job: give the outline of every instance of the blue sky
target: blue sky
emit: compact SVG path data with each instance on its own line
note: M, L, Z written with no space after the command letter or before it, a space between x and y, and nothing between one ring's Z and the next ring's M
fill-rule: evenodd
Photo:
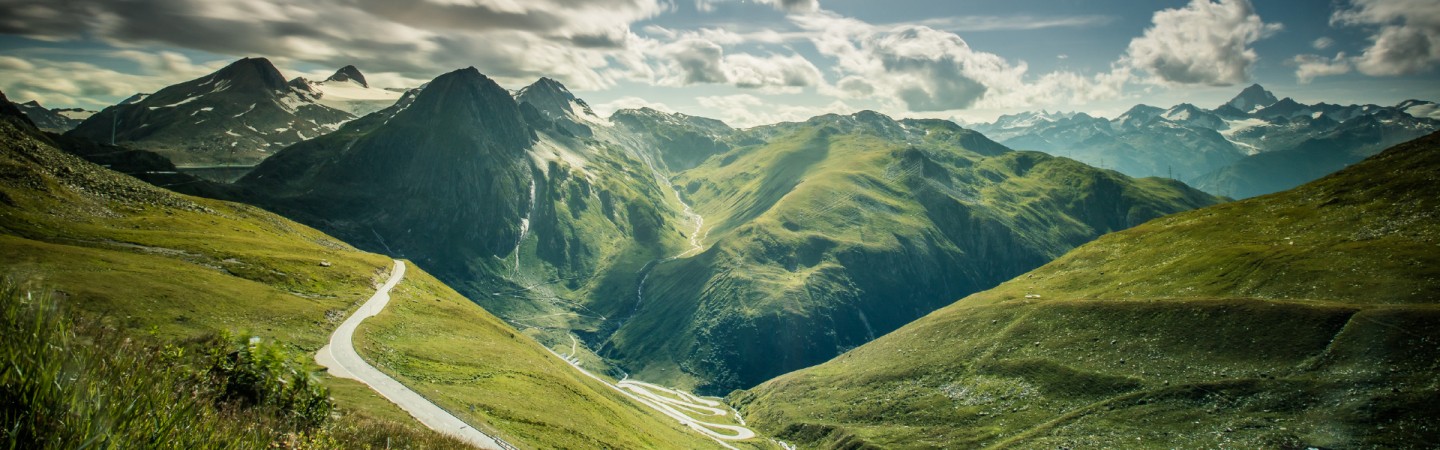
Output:
M323 78L344 64L356 64L376 86L409 87L459 67L473 66L515 90L543 75L558 79L604 113L622 107L645 106L718 118L740 127L871 108L893 116L988 121L1000 114L1039 109L1077 111L1112 117L1139 102L1165 107L1185 101L1212 108L1253 82L1305 102L1394 104L1409 97L1440 101L1440 0L1338 0L1334 1L1222 0L1119 1L1111 0L467 0L230 0L0 0L0 88L15 101L38 100L47 106L97 109L132 95L204 75L241 56L269 57L288 76Z

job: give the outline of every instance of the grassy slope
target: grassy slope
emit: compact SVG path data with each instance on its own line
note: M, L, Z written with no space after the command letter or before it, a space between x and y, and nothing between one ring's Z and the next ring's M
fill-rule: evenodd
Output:
M490 425L508 439L529 448L708 448L715 444L657 413L635 407L618 393L579 374L559 358L530 343L528 338L484 311L427 274L418 271L395 288L391 304L380 315L362 324L357 342L363 355L382 369L467 421Z
M1433 136L1395 148L1367 162L1292 191L1165 217L1136 228L1106 236L1024 276L965 299L823 365L782 376L735 397L756 426L781 437L820 446L942 447L946 446L1087 447L1415 447L1440 438L1433 399L1440 389L1432 374L1440 368L1440 309L1435 303L1440 290L1440 200L1440 138Z
M386 256L361 252L312 229L252 207L172 194L53 150L5 120L0 123L0 271L34 286L54 290L64 302L82 311L111 318L134 332L152 332L161 339L184 340L227 329L277 339L307 353L319 348L352 308L368 297L391 264ZM561 427L501 427L521 434L514 443L575 448L604 447L595 441L575 438L578 429L604 440L614 436L634 442L659 442L699 448L711 441L676 431L673 425L605 394L596 394L594 385L578 383L564 363L536 358L544 351L527 338L488 341L481 338L515 333L419 270L411 270L406 279L424 280L420 286L432 292L427 301L442 297L445 308L401 315L410 321L443 323L447 335L515 358L474 362L487 368L525 374L505 386L515 392L550 394L576 392L564 400L593 401L586 416L573 417ZM416 432L423 429L402 412L356 382L326 378L341 409L360 421L396 421ZM572 408L520 396L504 396L484 401L519 417L534 417ZM416 380L440 379L451 374L451 367L424 367L405 371ZM446 399L495 397L482 389L458 388ZM435 347L414 348L415 341L393 343L362 334L362 338L418 353ZM469 355L450 354L456 364L468 364Z
M835 117L836 126L821 118L774 131L767 144L730 150L675 179L705 217L710 249L695 257L658 266L646 287L646 299L639 314L615 337L608 355L625 361L642 378L686 385L699 384L710 392L752 385L777 374L818 363L944 305L942 301L980 290L1037 266L1102 233L1127 227L1164 213L1214 203L1213 197L1158 179L1134 179L1034 152L1012 152L944 122L909 122L905 127L880 116ZM750 330L781 329L778 335Z

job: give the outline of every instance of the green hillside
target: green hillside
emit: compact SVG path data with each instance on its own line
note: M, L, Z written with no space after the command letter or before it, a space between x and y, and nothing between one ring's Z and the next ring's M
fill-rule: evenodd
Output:
M300 357L298 363L317 371L310 358L351 310L370 295L392 265L389 257L362 252L312 229L250 206L177 195L94 165L49 146L28 125L0 117L0 272L26 289L46 293L68 310L112 324L120 334L160 345L195 346L225 332L261 337ZM464 417L484 420L509 441L525 448L706 448L715 444L640 406L622 400L604 386L577 376L566 363L546 353L540 346L418 270L409 272L393 307L361 328L362 354ZM332 427L391 430L368 437L396 436L396 446L449 447L453 442L439 438L366 388L350 381L324 377L341 417ZM448 337L442 346L427 338L438 329ZM260 430L259 444L282 438ZM129 370L155 370L165 365L141 365ZM464 405L479 405L473 414L459 410ZM140 374L139 380L164 378L158 374ZM82 393L70 396L80 402L93 401ZM423 329L426 339L416 341L414 331ZM490 377L495 383L475 382Z
M623 327L602 344L601 354L619 360L641 379L662 380L720 394L824 361L947 304L952 299L990 287L1051 260L1104 233L1121 230L1165 214L1213 204L1219 199L1164 179L1136 179L1035 152L1015 152L946 120L896 121L871 111L848 116L821 116L806 122L756 128L731 142L762 142L717 154L672 181L704 218L703 241L709 246L698 255L656 264L631 298L635 308Z
M782 376L732 398L756 427L782 439L825 448L933 448L976 447L1065 448L1422 448L1440 438L1435 399L1440 389L1433 375L1440 367L1440 221L1440 136L1433 135L1396 147L1341 172L1287 192L1168 216L1126 231L1110 234L1034 271L960 301L822 365Z

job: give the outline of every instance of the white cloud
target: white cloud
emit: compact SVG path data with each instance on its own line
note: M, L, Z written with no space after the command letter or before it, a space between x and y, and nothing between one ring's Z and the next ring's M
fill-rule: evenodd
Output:
M1335 43L1334 39L1327 37L1321 37L1314 40L1311 45L1314 49L1319 50L1323 50L1332 47Z
M1040 17L1024 15L1009 16L965 15L927 19L916 22L897 23L890 26L919 25L956 32L1013 30L1033 30L1051 28L1086 28L1106 25L1114 21L1115 17L1102 15L1087 15Z
M698 38L688 38L666 45L666 52L671 59L672 69L675 74L667 79L666 84L675 85L683 85L713 83L727 83L729 79L722 65L724 54L723 47L713 42Z
M1249 45L1280 30L1282 25L1266 23L1256 14L1249 0L1193 0L1184 8L1160 10L1152 18L1153 26L1129 43L1123 62L1150 74L1152 82L1165 84L1227 86L1246 82L1250 68L1259 58Z
M768 4L785 11L794 12L811 12L819 10L818 0L758 0L758 2Z
M1432 70L1440 61L1440 9L1433 0L1352 0L1350 7L1337 10L1332 16L1331 23L1335 25L1373 27L1377 30L1371 36L1371 45L1353 59L1356 69L1367 75L1380 76L1408 75Z
M1291 62L1297 66L1296 73L1297 80L1301 84L1308 84L1316 77L1342 75L1350 72L1352 68L1343 51L1334 58L1327 58L1317 55L1297 55Z
M762 57L748 54L735 54L724 57L724 69L728 78L735 86L743 88L773 88L782 90L814 86L820 83L822 79L819 69L810 61L799 55L780 56L776 55Z
M13 101L21 102L35 100L48 107L73 106L95 109L106 107L110 103L94 100L98 98L127 97L136 93L150 93L169 85L200 77L219 69L229 61L196 64L182 54L171 52L148 53L131 50L117 50L96 55L109 59L130 61L140 67L139 73L120 72L91 63L33 58L24 59L0 55L0 89Z
M703 31L678 34L680 40L658 46L659 52L667 57L658 84L676 86L698 84L730 84L741 88L766 90L772 92L793 92L801 88L819 85L823 80L820 70L811 62L798 54L758 56L746 53L726 54L722 45L706 38L718 36L723 40L727 34Z
M1055 72L1032 79L1027 77L1028 65L1023 62L1013 63L995 54L974 49L959 35L919 25L881 27L831 13L820 13L791 18L797 25L814 34L812 40L818 50L835 61L835 69L842 78L833 86L823 86L821 92L841 98L860 98L877 100L891 109L915 112L951 111L975 107L1024 106L1074 103L1117 95L1120 89L1130 77L1128 71L1120 70L1089 76L1068 72Z
M709 110L719 119L732 126L743 128L782 122L792 122L803 121L816 116L830 113L841 114L848 114L856 111L851 106L839 101L822 106L804 106L789 104L785 102L764 99L748 94L699 97L697 101L700 106Z
M642 98L631 96L627 96L609 102L592 105L592 108L595 112L603 117L608 117L617 111L625 109L635 109L648 108L664 112L671 113L676 112L673 108L663 103L653 102Z
M0 33L43 39L97 39L119 47L159 45L194 49L227 56L264 56L276 61L301 61L334 67L354 63L368 73L393 73L402 78L426 79L455 68L473 65L505 84L520 84L542 76L555 77L577 89L597 89L614 85L619 77L647 71L624 64L637 62L631 25L666 11L673 3L659 0L432 0L401 2L386 0L258 0L241 2L201 0L68 0L64 1L0 0Z

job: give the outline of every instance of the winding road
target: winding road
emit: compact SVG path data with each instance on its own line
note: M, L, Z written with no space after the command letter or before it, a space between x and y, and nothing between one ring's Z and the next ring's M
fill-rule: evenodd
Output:
M563 360L580 373L608 387L637 402L676 420L687 427L710 438L727 449L737 449L724 441L747 440L756 436L753 431L745 427L706 422L692 418L691 414L706 416L725 416L729 415L720 402L697 397L685 392L647 383L626 379L613 384L583 368L575 357L562 355L546 347L549 352Z
M424 425L438 432L453 436L480 448L502 450L509 446L502 441L481 432L364 361L356 351L353 344L354 332L361 322L380 313L390 300L389 292L402 280L406 267L403 261L395 260L393 270L387 282L351 316L345 320L331 336L329 343L316 352L316 361L322 366L326 367L331 375L360 381L408 413Z

